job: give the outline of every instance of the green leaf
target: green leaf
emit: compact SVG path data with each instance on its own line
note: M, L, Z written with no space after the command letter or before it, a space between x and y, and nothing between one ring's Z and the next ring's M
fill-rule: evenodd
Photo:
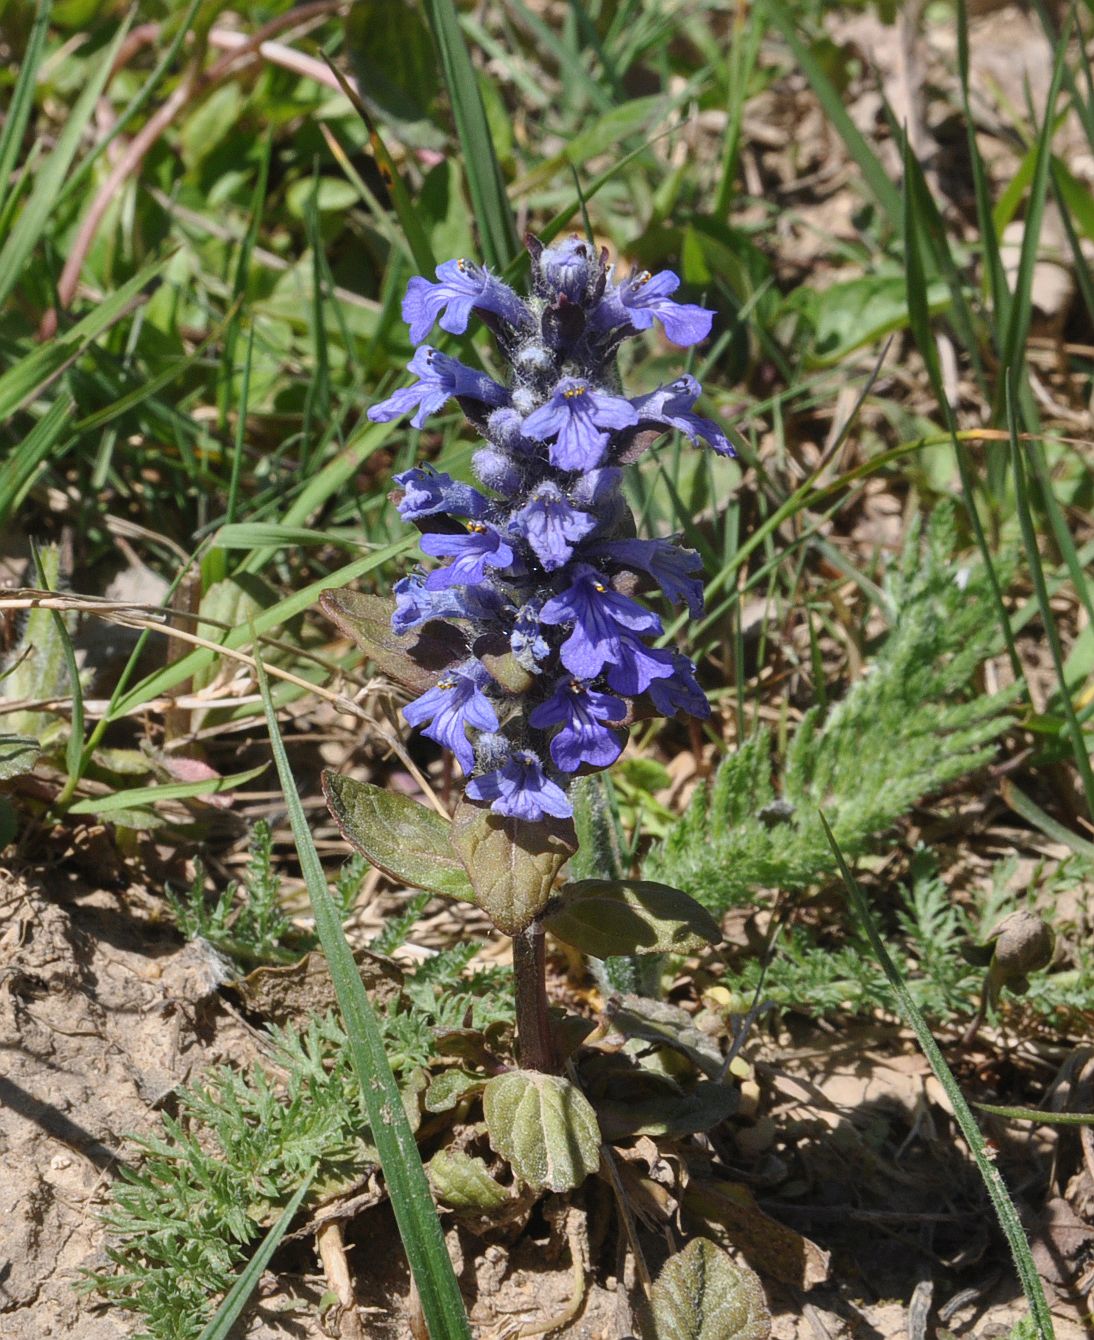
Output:
M413 148L442 149L446 139L435 123L433 105L440 81L436 52L429 31L418 7L401 0L357 0L346 15L346 46L362 99L373 113L396 125L399 139Z
M0 734L0 782L31 772L41 752L41 746L36 738L14 734Z
M327 590L322 592L319 603L323 612L342 632L356 643L378 670L397 683L420 695L433 685L439 673L466 654L466 646L462 637L452 625L434 621L412 635L398 636L390 628L394 601L373 595L345 590Z
M425 9L437 46L463 155L474 216L479 226L484 261L494 269L503 271L519 250L514 222L477 82L453 0L425 0Z
M576 846L572 822L551 821L534 823L497 814L463 799L457 808L452 825L452 843L470 878L477 903L503 933L513 935L526 928L547 906L558 874Z
M436 1197L458 1213L488 1215L500 1209L509 1199L509 1192L491 1176L483 1159L455 1150L442 1149L435 1154L427 1167L427 1173Z
M580 1090L565 1077L529 1071L512 1071L489 1079L484 1090L484 1113L491 1147L509 1162L518 1178L532 1188L561 1192L579 1187L599 1166L600 1133L595 1112Z
M64 187L71 165L98 104L98 100L129 27L128 21L119 24L111 43L103 49L75 103L65 116L62 128L53 147L39 169L31 195L9 233L0 253L0 304L4 303L25 270L28 260L39 242L59 193Z
M722 939L720 927L702 907L687 894L668 885L649 881L589 879L565 885L560 894L563 903L543 919L548 930L561 940L599 959L634 953L689 953Z
M264 763L254 768L235 774L189 782L169 783L136 788L107 795L84 798L69 807L69 813L105 815L167 800L194 798L232 790L255 778L269 766Z
M813 329L814 340L809 359L814 366L832 366L857 349L881 339L885 335L908 325L909 319L906 281L901 274L872 274L833 284L822 290L803 288L792 294L787 306L801 312ZM946 310L951 301L948 286L938 279L927 287L926 300L929 311L933 314Z
M424 1104L426 1111L435 1114L451 1110L466 1097L482 1090L486 1082L483 1076L456 1068L449 1068L432 1080L425 1093Z
M696 1238L667 1261L653 1287L641 1329L643 1340L763 1340L771 1334L771 1321L760 1282L752 1271L734 1263L724 1251L708 1239Z
M405 795L329 771L323 773L323 786L329 809L345 839L379 869L401 883L456 899L473 900L473 890L467 875L454 852L450 822Z
M314 1168L303 1180L277 1221L269 1230L253 1256L221 1303L214 1316L200 1334L199 1340L227 1340L266 1268L289 1228L311 1186L314 1173Z

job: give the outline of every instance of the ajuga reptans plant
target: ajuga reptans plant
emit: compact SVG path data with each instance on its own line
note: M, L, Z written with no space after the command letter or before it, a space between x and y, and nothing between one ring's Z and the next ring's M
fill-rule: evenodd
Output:
M530 821L571 817L570 782L580 770L607 768L623 751L626 724L645 714L708 716L710 708L685 655L649 645L663 632L660 617L634 596L651 589L699 614L703 598L699 555L664 540L639 539L621 492L622 471L660 434L674 429L729 454L730 444L717 424L693 412L701 387L690 375L638 397L626 397L619 386L615 355L621 341L659 321L673 343L691 346L709 335L713 312L671 299L680 281L671 271L615 279L605 254L576 238L545 248L531 238L532 286L526 300L484 269L461 258L438 266L436 282L412 278L402 308L417 350L409 367L419 380L368 411L370 420L387 421L412 413L416 428L453 396L485 442L472 459L484 492L423 466L398 474L398 512L422 531L421 550L442 563L427 574L417 570L397 583L393 630L403 635L434 620L457 621L465 632L466 652L442 670L433 685L404 708L405 719L452 751L467 778L465 794L497 814ZM507 386L424 343L436 323L454 335L465 331L473 312L489 325L512 372Z
M673 299L680 281L671 271L617 276L605 253L577 237L549 247L530 237L531 285L525 299L479 265L460 258L438 265L435 280L411 278L401 310L417 350L408 367L417 379L368 411L373 422L390 422L409 415L415 428L454 398L483 441L471 460L479 488L422 465L399 474L394 499L401 516L421 531L421 549L434 563L396 582L389 629L377 628L378 612L329 592L324 607L368 648L374 660L415 694L403 709L407 721L452 752L463 773L463 792L449 835L430 837L431 850L454 850L477 901L515 942L519 1032L524 1039L530 1028L521 1005L523 941L554 896L555 878L576 845L571 787L577 776L611 766L622 752L631 723L654 715L708 717L710 709L687 655L655 645L663 633L662 620L647 600L661 597L698 615L704 602L699 555L668 540L640 538L621 489L623 468L671 430L731 455L725 431L694 411L702 387L690 374L638 396L625 395L615 357L622 341L659 322L670 342L689 347L708 337L714 313ZM509 371L504 384L425 343L436 324L453 335L465 332L474 314L493 332ZM375 841L361 836L362 806L327 787L332 807L346 835L384 869ZM426 822L385 802L388 826L418 832ZM542 931L531 974L542 980ZM380 801L373 795L365 806L375 829ZM423 887L445 888L418 874Z

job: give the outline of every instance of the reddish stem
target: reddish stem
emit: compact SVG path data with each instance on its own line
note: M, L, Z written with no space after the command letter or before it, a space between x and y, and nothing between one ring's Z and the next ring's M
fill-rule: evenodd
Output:
M557 1064L551 1039L548 1016L545 977L545 933L541 922L537 920L513 937L513 954L516 996L518 1054L520 1066L524 1069L550 1073L557 1073Z

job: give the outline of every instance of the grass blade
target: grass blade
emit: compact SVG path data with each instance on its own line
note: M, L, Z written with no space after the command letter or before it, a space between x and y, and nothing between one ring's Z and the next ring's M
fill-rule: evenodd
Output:
M272 751L282 785L302 871L310 898L317 932L329 966L350 1044L352 1059L396 1220L417 1288L431 1340L470 1340L471 1335L464 1307L420 1157L384 1047L375 1013L366 993L317 854L281 737L262 660L256 657L260 691L263 697Z
M294 1194L280 1217L267 1233L259 1247L222 1302L216 1313L201 1333L197 1340L228 1340L232 1330L279 1244L286 1234L310 1187L314 1173L311 1173Z
M256 633L261 634L281 624L314 604L323 589L343 586L388 561L413 548L418 536L412 535L349 564L295 592L257 616L250 625L237 627L228 632L221 644L226 648L235 649L248 643ZM140 682L113 704L111 719L116 719L151 699L175 687L213 663L217 655L212 649L198 648Z
M474 215L478 224L484 260L497 271L503 271L520 249L499 162L495 152L475 74L452 0L425 0L424 6L438 49L462 151Z
M862 173L865 183L886 216L894 233L899 233L901 225L901 204L899 192L889 179L880 161L850 117L838 92L809 48L799 34L793 17L782 4L782 0L765 0L765 9L786 41L822 107L826 118L840 136L848 152Z
M26 492L32 485L39 468L48 457L54 464L62 457L68 445L59 448L55 445L63 430L67 427L73 404L71 397L65 393L56 400L23 439L9 458L0 468L0 530L21 504Z
M1024 672L988 542L977 508L972 473L957 436L957 423L947 397L936 344L933 337L927 300L927 287L921 247L924 240L920 222L922 214L919 204L921 196L927 195L926 184L912 156L910 145L905 136L904 147L905 179L904 214L904 247L910 330L922 356L931 386L949 431L962 487L966 510L989 581L997 617L1016 682L1025 683Z
M44 48L51 8L51 0L40 0L17 80L12 92L0 139L0 218L2 218L10 185L10 178L21 147L33 104L39 66Z
M146 807L160 801L195 798L234 790L260 775L268 765L263 764L240 773L188 782L158 784L116 792L98 797L88 797L70 806L68 812L74 813L102 815L117 811Z
M112 42L102 53L97 65L68 117L54 147L38 172L30 197L14 225L0 254L0 305L5 301L18 281L32 252L39 241L57 197L64 185L72 163L129 26L127 21L119 26Z
M101 334L122 317L148 284L166 267L171 256L165 256L145 267L103 301L95 305L87 315L68 331L37 347L0 375L0 422L27 402L76 358Z
M1051 162L1051 144L1055 123L1055 109L1061 87L1067 43L1066 35L1057 49L1052 78L1045 105L1043 123L1037 140L1033 168L1033 175L1026 207L1021 250L1012 301L1000 351L1000 363L1017 378L1024 364L1025 348L1032 312L1032 285L1048 188ZM1006 394L1006 380L1001 378L998 393L1001 398ZM998 411L1002 408L997 402L997 419L1003 417Z
M1055 1334L1044 1291L1016 1210L1000 1174L988 1153L986 1144L969 1107L923 1016L910 994L876 927L864 894L851 874L823 812L820 818L850 900L899 1004L902 1015L915 1032L921 1048L950 1101L958 1124L968 1144L1011 1250L1019 1278L1040 1340L1054 1340Z
M971 165L978 224L978 234L984 249L984 267L994 320L990 324L990 329L1002 331L1008 321L1011 302L1011 296L1002 262L992 208L988 180L976 135L976 122L971 108L969 42L967 0L958 0L957 12L958 60L959 78L969 157Z
M1062 708L1066 720L1076 766L1084 788L1089 816L1094 820L1094 775L1084 735L1073 704L1064 668L1064 657L1059 633L1051 606L1030 506L1026 475L1026 466L1019 444L1013 395L1013 379L1007 378L1007 414L1012 468L1014 472L1015 504L1032 580L1056 673Z

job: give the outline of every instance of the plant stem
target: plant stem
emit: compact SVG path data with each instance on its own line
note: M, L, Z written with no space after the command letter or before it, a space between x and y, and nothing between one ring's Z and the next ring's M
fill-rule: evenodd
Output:
M537 919L513 937L513 955L516 993L516 1013L519 1063L523 1069L552 1073L557 1070L549 1029L545 983L545 933L541 922Z

